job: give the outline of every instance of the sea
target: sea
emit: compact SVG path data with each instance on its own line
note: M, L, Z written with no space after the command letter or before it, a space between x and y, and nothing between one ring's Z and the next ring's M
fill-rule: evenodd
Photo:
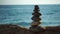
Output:
M32 14L34 11L33 12L34 8L35 5L0 5L0 24L10 24L17 25L23 27L29 28L31 25L31 24L33 21L31 18L34 16ZM41 20L42 18L40 26L45 26L43 27L50 26L60 26L60 5L58 4L53 4L51 5L37 5L39 6L39 10L41 11L39 11L42 15L40 16Z

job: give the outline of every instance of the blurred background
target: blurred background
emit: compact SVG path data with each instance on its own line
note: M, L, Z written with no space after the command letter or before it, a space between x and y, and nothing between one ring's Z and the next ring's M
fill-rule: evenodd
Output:
M32 21L31 18L33 15L32 15L34 7L34 5L0 5L0 24L12 24L17 25L27 28L31 27L30 26ZM51 4L47 5L39 5L40 11L41 15L42 13L41 20L42 18L41 22L41 26L45 27L46 26L60 26L60 5L58 4Z

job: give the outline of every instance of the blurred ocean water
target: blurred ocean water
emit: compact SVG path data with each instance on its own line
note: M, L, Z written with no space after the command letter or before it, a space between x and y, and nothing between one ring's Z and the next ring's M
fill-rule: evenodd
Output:
M31 19L34 8L34 5L0 5L0 24L14 24L19 25L25 27L29 27L32 21ZM39 5L40 9L40 13L42 14L41 19L42 19L41 23L42 21L41 25L44 26L60 26L60 5L56 4L58 5Z

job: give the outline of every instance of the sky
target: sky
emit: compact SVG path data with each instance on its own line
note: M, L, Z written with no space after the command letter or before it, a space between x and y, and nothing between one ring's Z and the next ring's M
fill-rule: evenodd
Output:
M33 4L60 4L60 0L0 0L0 5L25 5L28 4L26 5L30 4L28 5Z

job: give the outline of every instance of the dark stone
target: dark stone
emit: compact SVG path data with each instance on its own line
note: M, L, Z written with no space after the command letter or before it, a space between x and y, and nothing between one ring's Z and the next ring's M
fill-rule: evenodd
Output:
M43 32L44 30L42 27L38 26L34 26L30 27L30 30L33 32Z

